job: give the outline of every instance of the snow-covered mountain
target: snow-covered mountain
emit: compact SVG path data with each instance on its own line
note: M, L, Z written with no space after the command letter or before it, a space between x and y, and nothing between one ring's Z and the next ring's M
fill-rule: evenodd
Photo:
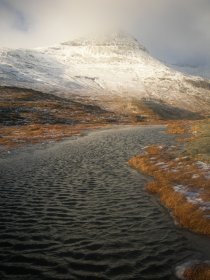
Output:
M168 104L167 105L195 112L208 112L210 107L210 81L197 77L187 76L168 67L152 57L150 55L144 46L140 45L135 38L122 32L115 32L66 42L48 48L26 49L0 49L0 85L23 87L73 98L82 99L88 102L96 103L104 107L114 110L121 110L130 111L138 113L141 107L142 100Z

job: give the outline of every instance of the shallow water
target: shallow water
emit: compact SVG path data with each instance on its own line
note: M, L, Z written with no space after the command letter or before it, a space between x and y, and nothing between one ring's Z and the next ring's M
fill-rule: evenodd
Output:
M148 279L171 279L173 268L178 262L201 255L194 248L194 240L187 235L184 231L176 227L167 210L160 205L157 199L146 192L144 188L148 178L129 168L127 164L128 159L139 152L141 147L154 143L170 142L173 138L163 133L163 127L139 127L137 128L125 128L93 132L84 137L43 146L36 146L14 152L0 160L0 248L0 279L19 280L48 279Z

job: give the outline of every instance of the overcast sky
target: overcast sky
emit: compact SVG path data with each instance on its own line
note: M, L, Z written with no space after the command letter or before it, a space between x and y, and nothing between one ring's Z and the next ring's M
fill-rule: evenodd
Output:
M109 28L120 28L130 32L138 38L141 43L147 47L151 54L164 61L174 63L186 63L196 65L210 63L210 0L0 0L0 46L16 48L17 47L28 47L47 46L62 41L66 41L70 39L95 30L99 31Z

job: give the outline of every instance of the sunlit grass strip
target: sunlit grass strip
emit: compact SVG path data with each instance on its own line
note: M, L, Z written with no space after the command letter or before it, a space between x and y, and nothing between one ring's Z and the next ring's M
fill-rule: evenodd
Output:
M35 124L30 125L14 126L4 127L6 126L0 126L0 145L1 145L10 149L12 148L16 148L17 146L21 146L25 144L30 144L39 143L45 141L51 141L49 140L57 141L61 140L67 137L81 135L85 130L92 129L96 129L106 127L110 125L104 124L80 124L72 126L68 125L53 125Z
M210 119L207 119L207 120L200 122L196 122L193 126L192 124L192 129L194 137L193 138L186 146L186 150L191 157L210 162Z
M176 270L176 275L179 279L184 280L209 280L210 278L210 264L209 262L205 262L191 261L193 262L189 262L177 267Z
M175 122L170 122L167 126L167 133L172 134L184 134L189 132L189 121L173 121Z
M147 148L144 154L132 158L129 162L130 166L146 174L154 177L155 181L151 182L147 185L147 188L150 192L158 194L162 203L171 210L175 219L182 227L187 228L197 233L208 235L210 236L210 219L209 217L210 211L203 209L196 203L190 201L182 191L179 192L175 190L174 186L180 185L183 186L188 186L189 188L198 192L205 203L210 201L210 181L206 179L203 171L198 168L194 162L187 158L175 158L172 150L156 146L152 146Z
M199 264L201 265L196 265L191 267L191 268L186 269L186 271L184 273L184 279L189 280L209 280L210 278L210 265L206 264Z

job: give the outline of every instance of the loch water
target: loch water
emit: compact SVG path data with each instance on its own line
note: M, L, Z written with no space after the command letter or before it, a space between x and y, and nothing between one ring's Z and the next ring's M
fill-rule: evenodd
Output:
M194 239L189 237L186 231L176 226L168 210L161 206L158 199L145 191L145 185L150 179L129 167L127 163L132 156L140 153L141 148L150 144L174 143L173 137L164 133L164 127L158 126L148 127L126 127L92 132L82 137L66 140L62 142L35 146L17 150L1 157L0 164L0 280L63 280L85 279L154 280L165 280L174 279L173 270L177 263L190 259L199 257L203 254L195 248Z

